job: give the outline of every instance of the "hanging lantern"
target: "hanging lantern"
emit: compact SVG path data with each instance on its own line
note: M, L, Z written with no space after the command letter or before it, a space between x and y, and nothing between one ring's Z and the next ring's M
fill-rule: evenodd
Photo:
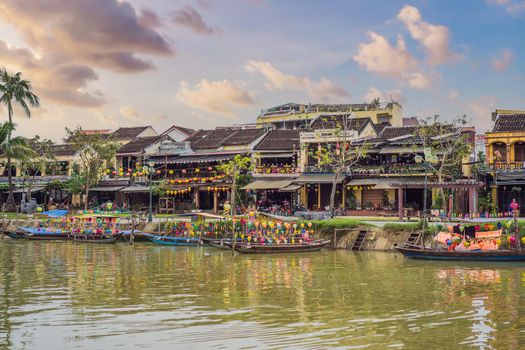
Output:
M138 176L143 176L143 174L144 173L140 172L139 171Z
M112 171L110 169L106 169L106 173L108 174Z
M214 169L212 167L208 167L208 171L212 171Z
M133 170L129 168L127 170L128 173L131 173Z
M207 188L207 191L211 191L211 187L209 185Z
M161 174L161 172L162 171L158 170L156 172L157 175Z
M175 174L174 173L174 171L172 170L170 170L167 172L171 175Z
M186 169L182 169L181 173L182 171L182 174L186 174L187 173Z
M107 209L110 210L113 208L113 203L109 202L106 204Z
M199 173L200 171L199 167L198 169L197 167L195 170L195 173Z
M191 187L188 187L187 190L190 191L191 191Z

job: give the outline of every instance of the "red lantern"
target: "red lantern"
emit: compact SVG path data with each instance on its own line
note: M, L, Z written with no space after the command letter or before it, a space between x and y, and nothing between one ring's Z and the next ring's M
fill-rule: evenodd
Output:
M156 174L161 174L161 172L162 171L158 170L157 169Z
M208 167L208 171L212 171L213 170L212 167Z
M186 169L183 169L181 172L184 174L188 173L187 172Z

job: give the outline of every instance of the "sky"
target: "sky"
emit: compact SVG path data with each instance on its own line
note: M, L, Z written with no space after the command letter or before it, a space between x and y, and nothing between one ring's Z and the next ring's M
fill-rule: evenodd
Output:
M417 116L422 118L438 114L445 119L466 114L480 133L491 127L491 112L496 108L525 109L525 0L417 0L413 1L341 0L170 0L31 0L30 4L19 0L0 0L0 65L12 72L21 71L41 100L41 106L33 111L30 120L19 110L14 111L18 134L30 137L35 135L59 141L64 135L64 127L81 126L86 129L114 129L120 126L152 125L159 133L174 124L195 129L254 122L261 110L285 103L360 103L379 97L383 100L396 100L402 104L405 117Z

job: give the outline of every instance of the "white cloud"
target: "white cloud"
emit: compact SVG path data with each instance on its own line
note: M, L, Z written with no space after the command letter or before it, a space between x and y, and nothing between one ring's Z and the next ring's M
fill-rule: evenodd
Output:
M367 92L364 96L364 102L370 102L376 98L378 98L382 101L390 101L392 100L398 102L403 105L406 101L406 98L402 94L401 90L397 89L390 90L386 91L382 91L375 87L370 87Z
M412 38L422 44L427 55L427 59L428 63L434 65L447 63L453 60L457 56L449 50L449 30L446 26L433 24L423 21L420 11L415 6L405 5L398 14L398 19L402 21L405 26L408 30Z
M235 117L233 109L237 107L247 107L254 103L252 96L246 91L228 80L216 81L210 81L203 79L192 89L187 82L182 81L176 94L177 99L188 106L208 112L218 114L227 117Z
M497 101L495 97L486 95L487 96L481 96L476 99L471 100L467 101L465 105L469 112L469 116L472 117L473 124L480 130L485 130L490 128L491 124L491 115L492 111L494 111Z
M399 79L405 84L413 88L420 89L425 89L431 87L431 80L429 76L423 72L418 62L406 48L406 45L402 36L398 34L396 46L392 46L385 37L374 32L368 32L371 42L359 45L358 52L352 57L360 66L368 71L387 77Z
M326 103L333 102L339 102L349 98L350 94L343 88L334 84L332 81L324 77L321 78L319 82L314 82L308 77L299 77L284 73L276 68L269 62L250 60L245 65L245 70L251 73L258 73L262 75L268 80L264 85L269 91L282 90L304 91L308 96L314 100Z
M493 69L497 71L503 71L507 69L511 62L513 58L513 54L512 51L505 49L500 52L498 57L496 57L492 60L491 64Z
M452 89L450 90L448 95L449 99L454 100L458 98L459 96L459 91L455 89Z
M486 0L486 3L499 5L504 7L508 13L515 15L519 14L520 13L525 10L525 1L523 0L517 0L519 1L513 0Z

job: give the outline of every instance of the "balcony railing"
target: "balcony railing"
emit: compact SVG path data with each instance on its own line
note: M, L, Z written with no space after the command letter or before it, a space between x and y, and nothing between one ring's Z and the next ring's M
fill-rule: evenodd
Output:
M291 175L296 174L299 172L299 168L291 165L284 165L282 166L256 166L253 171L254 176L255 175Z
M425 166L421 164L407 164L389 163L391 164L375 165L357 165L353 166L350 170L353 175L369 175L392 174L420 174L426 172ZM324 173L330 172L332 171L331 167L327 166L305 166L305 173L313 173L317 172Z
M525 169L525 161L521 161L519 162L513 161L515 162L508 162L510 163L504 162L496 162L495 164L491 164L491 168L493 166L498 170L510 170L521 169Z

